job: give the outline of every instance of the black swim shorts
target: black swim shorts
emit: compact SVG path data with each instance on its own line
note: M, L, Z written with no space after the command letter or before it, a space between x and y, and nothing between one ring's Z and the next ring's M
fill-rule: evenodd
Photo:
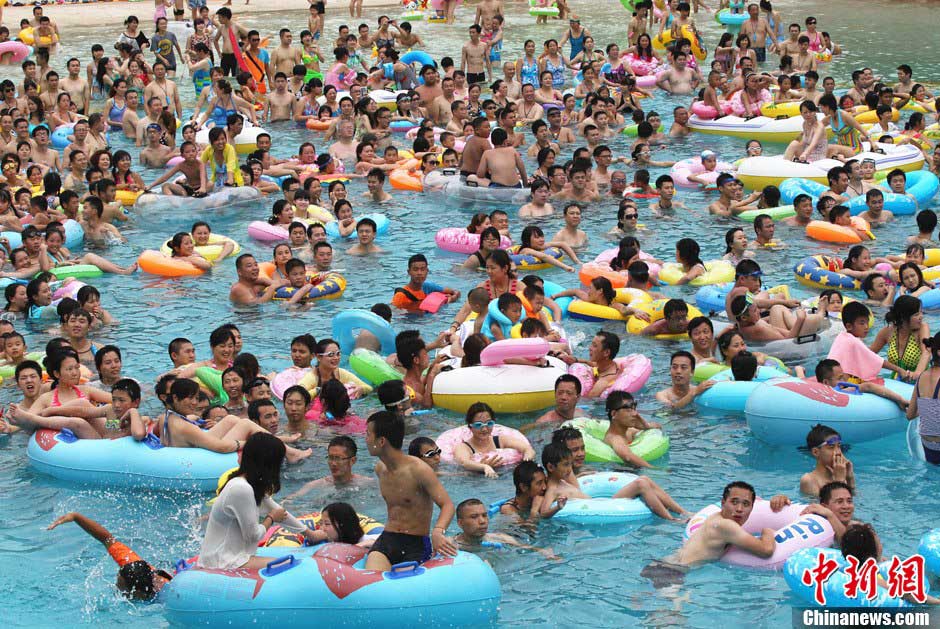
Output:
M379 552L386 556L393 566L402 562L415 561L422 563L430 559L433 552L430 537L413 535L387 531L383 531L371 548L371 552Z

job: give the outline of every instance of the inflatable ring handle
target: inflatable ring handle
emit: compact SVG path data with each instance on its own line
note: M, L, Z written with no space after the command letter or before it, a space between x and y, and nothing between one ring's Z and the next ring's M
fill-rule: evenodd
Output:
M300 561L291 554L280 558L275 559L268 563L265 568L260 571L261 576L271 577L284 572L299 565Z
M396 564L391 567L389 571L385 572L383 576L388 579L403 579L421 575L425 572L425 568L421 567L417 561L409 561Z

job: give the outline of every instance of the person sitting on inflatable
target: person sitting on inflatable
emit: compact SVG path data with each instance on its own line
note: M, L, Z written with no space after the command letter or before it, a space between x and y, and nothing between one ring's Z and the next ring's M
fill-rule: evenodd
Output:
M754 303L753 298L749 295L740 295L732 300L729 312L733 317L741 334L745 341L762 342L796 338L802 335L814 334L826 315L822 312L808 315L805 309L798 309L794 312L786 311L791 317L783 316L769 322L762 319L760 310Z
M655 428L661 428L661 424L654 422L648 422L640 416L636 409L638 403L629 392L621 391L614 391L608 397L606 403L606 409L609 425L603 439L624 462L639 467L652 467L652 465L634 454L630 449L630 445L640 432Z
M695 386L690 385L692 375L695 369L696 360L692 353L685 350L679 350L670 356L670 370L671 386L656 392L656 399L662 403L674 409L681 409L688 405L699 395L703 393L716 383L712 380L706 380Z
M734 481L724 487L721 503L721 511L712 515L689 537L678 551L661 560L655 560L643 568L641 575L651 580L655 588L660 588L683 583L686 574L695 567L718 560L732 545L759 557L766 558L772 556L776 547L775 530L765 527L758 538L745 531L743 527L751 513L756 499L755 489L744 481ZM782 501L776 510L783 507Z
M453 538L459 548L466 551L493 549L501 549L507 546L536 551L548 559L556 560L560 559L549 549L543 549L522 543L513 536L503 533L489 533L489 513L483 502L475 498L471 498L463 501L457 505L456 512L457 523L462 531Z
M599 330L591 342L589 348L589 358L586 360L570 357L565 361L571 364L579 362L592 366L596 380L592 390L582 393L583 397L598 398L609 388L620 375L622 368L614 362L620 348L620 339L616 334L603 330Z
M545 494L539 502L539 512L542 518L554 516L570 499L592 499L589 495L582 492L578 484L572 484L572 454L564 444L553 442L543 448L541 459L547 474L547 488ZM653 513L666 520L679 521L691 515L649 477L639 477L617 491L612 497L613 499L641 497ZM680 517L674 517L671 513L677 513Z
M433 362L430 361L426 344L419 336L410 336L402 339L401 343L396 342L397 357L399 362L406 369L403 380L415 393L414 403L427 409L433 406L433 400L432 391L434 380L444 367L444 363L450 358L443 353L439 353Z
M52 530L64 523L74 522L95 539L103 544L119 567L116 586L123 595L133 600L146 601L154 599L163 587L174 577L165 570L155 568L141 558L125 544L116 540L112 534L99 523L78 512L70 512L58 518L48 526L46 530Z
M404 287L396 288L390 305L401 309L420 313L422 302L432 293L444 293L447 297L447 303L452 303L459 299L461 294L459 290L443 286L434 282L428 281L429 268L426 256L422 254L415 254L408 259L407 270L409 281Z

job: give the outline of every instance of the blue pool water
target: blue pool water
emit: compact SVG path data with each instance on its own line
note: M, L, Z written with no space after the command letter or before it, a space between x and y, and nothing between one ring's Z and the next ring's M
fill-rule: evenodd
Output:
M165 625L159 606L135 606L118 597L112 585L116 568L100 547L74 527L45 532L44 527L60 514L76 509L98 519L155 565L165 566L198 550L205 495L98 490L60 484L33 472L26 463L24 436L0 438L0 579L5 622L32 626L77 625L152 627ZM655 521L634 530L579 530L546 521L535 535L514 531L530 543L551 548L564 559L556 563L526 552L494 551L486 554L503 583L500 625L587 624L598 626L713 626L718 618L728 626L783 626L796 602L780 576L712 565L691 574L679 595L661 596L638 573L649 560L667 555L682 542L682 526ZM385 255L364 259L345 256L337 245L336 266L343 269L350 283L343 300L319 303L307 312L289 313L277 304L233 311L226 294L236 274L230 262L204 276L177 281L144 275L104 277L94 281L104 294L103 304L121 323L94 334L96 343L117 343L124 353L125 374L149 383L170 364L165 349L172 337L185 336L196 342L199 359L208 356L207 333L220 322L236 321L245 337L245 350L256 354L267 372L289 366L289 339L298 334L329 335L331 317L340 310L389 301L393 287L406 281L405 260L415 251L429 254L433 279L466 292L481 278L452 268L461 258L435 250L432 235L439 227L466 225L473 209L442 205L440 198L399 193L379 210L356 200L366 187L359 182L349 186L356 212L383 211L393 220ZM673 443L669 455L648 473L690 511L716 500L727 481L746 478L765 497L782 491L796 499L799 475L812 466L809 456L792 449L772 448L752 438L741 417L704 418L691 411L663 413L651 394L668 383L667 354L683 346L625 336L621 323L608 325L623 338L623 352L642 352L653 358L654 373L639 401L643 414L663 424ZM914 63L917 79L940 81L940 69L916 61L930 58L932 37L922 5L861 5L842 0L832 2L780 3L787 23L812 12L847 50L828 70L844 84L851 70L866 63L892 79L897 63ZM931 488L937 473L909 460L902 434L850 449L859 484L858 517L875 525L889 553L913 553L918 537L936 522L940 498ZM112 247L106 255L124 264L201 218L263 260L270 259L270 249L247 239L247 223L267 217L271 201L199 215L170 211L136 212L122 228L130 244ZM724 252L724 231L734 223L708 217L706 207L714 197L701 192L681 192L689 211L676 220L656 222L640 209L648 230L639 235L645 250L669 261L676 239L690 235L701 243L705 260ZM792 228L777 228L788 248L759 254L769 285L792 282L792 263L810 253L838 251L808 242ZM494 482L452 471L442 479L455 502L474 496L489 502L512 494L510 474ZM385 507L374 488L307 495L290 507L296 514L311 511L337 499L351 502L362 512L382 519ZM601 8L574 5L602 47L611 40L622 43L626 14L615 2ZM504 59L515 59L526 37L540 41L560 34L560 27L537 28L519 6L510 7ZM743 155L743 141L693 136L656 153L660 159L681 159L712 147L730 161ZM585 260L614 244L604 235L615 222L616 204L610 200L592 205L583 220L591 239ZM464 8L455 27L423 26L419 29L434 57L454 53L473 14ZM313 458L285 471L284 494L327 472L323 446L330 436L320 433ZM90 27L71 34L54 67L74 52L84 56L94 42L111 43L113 33ZM436 317L395 316L395 329L418 328L430 339L446 326L457 307L449 306ZM914 223L908 218L880 230L873 253L896 253ZM279 122L267 128L276 135L275 154L287 157L312 135ZM461 421L454 413L435 411L422 417L418 434L433 436ZM571 322L566 325L582 356L597 325ZM873 33L888 25L904 49L871 46ZM272 32L284 24L285 14L248 19L247 24ZM675 103L659 93L646 106L661 112L668 126ZM33 326L27 340L38 349L55 331ZM539 273L566 286L575 286L576 276L555 269ZM370 475L373 463L360 439L359 473ZM701 17L710 46L718 40L717 24ZM365 416L378 405L369 399L355 403L358 414ZM548 438L548 429L529 434L539 451ZM619 136L610 143L618 155L628 151L629 142ZM561 226L560 218L540 222L549 236ZM665 292L691 299L694 289L673 287ZM533 418L506 416L499 421L519 426ZM290 15L288 23L298 32L306 15ZM186 102L192 103L191 81L181 79ZM12 387L3 386L0 401L15 400ZM326 34L345 21L330 15ZM511 214L512 230L517 237L524 225ZM155 409L150 383L145 408ZM125 139L112 137L115 148L128 148ZM149 16L150 7L140 4L138 13ZM3 67L0 78L19 74ZM783 150L768 144L765 155Z

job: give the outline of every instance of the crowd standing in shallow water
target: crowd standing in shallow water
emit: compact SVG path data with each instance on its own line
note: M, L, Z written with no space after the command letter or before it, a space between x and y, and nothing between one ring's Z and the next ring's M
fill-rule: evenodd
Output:
M380 16L374 33L368 23L324 33L325 3L313 3L298 46L287 27L268 40L228 5L213 12L195 0L190 23L181 21L183 6L158 3L152 25L129 15L115 45L94 45L90 62L55 54L63 33L38 5L19 30L0 26L0 61L23 72L0 83L2 253L5 294L0 372L23 392L1 420L3 433L30 432L30 458L40 470L72 481L217 489L198 556L181 581L232 570L273 574L267 545L277 534L314 547L327 541L363 547L336 565L385 573L406 562L481 571L463 552L512 546L558 560L555 554L488 527L497 512L530 530L549 518L584 527L659 518L688 522L681 548L641 572L659 592L680 583L690 569L714 561L777 569L805 549L837 545L845 557L883 559L875 529L853 519L857 477L842 442L874 440L908 428L914 457L940 464L940 334L932 336L923 311L940 306L936 214L926 207L937 193L936 102L909 65L899 65L894 86L864 67L848 77L827 77L826 64L842 51L810 16L788 25L768 1L717 7L716 18L730 30L707 52L695 20L710 10L701 4L636 2L624 44L601 45L566 3L531 2L532 16L569 18L561 38L524 42L519 60L502 60L513 33L501 0L482 0L454 57L431 58L411 22ZM291 368L269 373L243 346L239 327L206 321L211 358L198 361L192 339L176 337L167 348L171 364L152 388L163 410L148 417L139 410L150 387L126 376L120 346L95 343L96 334L117 325L93 279L106 273L188 278L230 265L237 271L228 298L236 308L280 301L287 317L317 317L317 300L340 299L357 278L334 259L379 258L395 247L395 230L409 228L388 209L396 197L419 195L474 207L469 224L437 230L435 246L461 255L463 269L487 275L454 288L435 281L426 252L412 251L400 283L369 310L343 310L331 320L332 337L298 336L289 341ZM670 386L654 394L661 405L744 414L752 433L771 444L806 445L817 464L792 486L820 502L798 505L782 494L762 500L748 482L729 478L720 501L693 514L652 478L600 469L654 467L670 448L667 428L640 415L635 397L651 377L651 358L627 351L633 334L690 344L668 355ZM388 511L369 527L347 502L331 503L314 518L296 517L275 501L283 463L299 462L325 448L330 475L309 482L289 500L330 487L378 488ZM118 589L136 599L151 599L166 586L183 596L171 573L153 568L92 519L70 512L49 527L73 521L104 545L119 566ZM776 235L780 223L810 238L851 248L792 261L797 282L823 291L808 301L762 284L761 253L787 247ZM172 211L192 213L189 231L156 235L163 243L124 267L106 256L136 212ZM713 190L707 214L746 222L727 231L723 258L704 261L696 230L674 230L686 210L681 190ZM513 497L489 507L473 496L453 504L441 463L493 480L512 471ZM211 227L213 210L234 206L249 211L261 201L271 215L252 217L247 236L273 248L262 260ZM696 132L741 138L746 152L726 162L711 149L675 162L654 159L655 152ZM582 218L602 205L618 207L607 227L618 244L590 260ZM393 310L439 319L452 303L450 326L433 339L392 327ZM465 415L465 423L436 438L405 439L432 407ZM903 253L874 257L868 246L886 222L911 222ZM644 252L640 241L659 229L675 235L674 260L661 260ZM310 131L290 159L271 154L284 123ZM453 21L455 2L404 7L432 21ZM521 432L497 422L500 414L539 413L555 406ZM670 94L672 124L642 104L656 90ZM574 320L603 324L585 348L573 340ZM363 442L375 462L375 479L351 472ZM561 269L581 283L572 289L538 277L542 269ZM526 435L546 423L556 429L538 450ZM628 155L616 155L611 146L619 133L635 137ZM779 533L792 525L813 530L801 543ZM694 305L678 297L668 286L696 286ZM564 218L564 227L547 239L545 218ZM423 605L430 594L414 591L401 608ZM181 93L184 74L192 78L194 106ZM874 311L887 320L869 344ZM438 225L466 220L440 208ZM27 350L52 329L43 353ZM144 179L133 163L164 173ZM176 461L158 472L151 456ZM912 111L901 129L898 110ZM88 244L106 253L75 252ZM319 429L333 438L311 442Z

